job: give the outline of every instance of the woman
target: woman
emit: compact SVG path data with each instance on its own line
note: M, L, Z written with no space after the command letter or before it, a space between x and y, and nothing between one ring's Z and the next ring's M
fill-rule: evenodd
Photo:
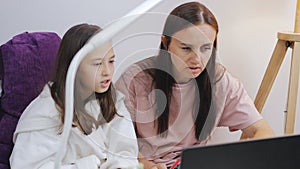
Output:
M74 100L74 113L73 124L62 163L61 168L70 169L126 168L138 166L137 156L138 150L135 133L129 114L123 103L124 99L120 94L115 91L111 81L114 70L114 59L115 57L111 42L107 42L106 44L93 50L83 59L78 68L75 81ZM21 117L14 134L14 148L10 158L11 168L52 169L54 165L55 156L61 141L61 132L64 121L65 109L65 83L68 68L75 54L83 47L90 37L99 32L101 28L95 25L79 24L69 29L64 36L59 47L55 78L53 82L49 82L44 88L41 94L26 108Z
M125 103L132 116L138 139L140 156L139 161L144 163L145 169L152 168L162 168L171 167L174 162L179 158L182 148L197 145L205 145L213 132L217 126L227 126L231 131L242 130L244 138L259 138L273 136L274 134L272 130L256 109L253 103L240 82L229 74L224 67L216 62L217 36L219 30L217 21L213 14L203 5L197 2L189 2L176 7L167 18L163 31L159 54L155 57L148 58L134 64L125 71L116 83L116 87L126 95Z

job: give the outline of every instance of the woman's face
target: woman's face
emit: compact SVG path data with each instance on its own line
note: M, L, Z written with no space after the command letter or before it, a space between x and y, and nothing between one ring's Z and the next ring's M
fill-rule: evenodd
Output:
M106 92L108 89L111 83L112 78L114 71L114 59L115 57L111 42L109 42L102 46L95 49L86 56L82 61L79 67L77 74L77 84L79 86L75 89L80 90L82 96L87 97L94 92L101 93Z
M183 83L188 81L192 78L199 76L206 66L209 60L212 53L213 48L213 44L216 38L216 30L208 24L200 24L196 26L195 25L191 26L177 32L171 37L171 41L168 47L168 51L171 55L171 58L173 65L174 78L176 79L178 83Z

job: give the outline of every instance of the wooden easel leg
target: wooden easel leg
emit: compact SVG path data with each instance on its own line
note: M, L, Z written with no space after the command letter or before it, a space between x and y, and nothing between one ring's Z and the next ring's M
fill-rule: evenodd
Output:
M259 112L261 112L267 98L269 94L275 79L278 73L280 67L285 56L287 50L286 41L284 40L280 40L280 38L277 42L270 61L267 68L262 81L259 89L255 99L254 103Z
M297 102L298 86L299 77L300 63L300 42L294 42L294 44L291 62L290 75L289 84L288 95L287 112L286 116L285 133L288 134L292 134L294 131L295 115Z

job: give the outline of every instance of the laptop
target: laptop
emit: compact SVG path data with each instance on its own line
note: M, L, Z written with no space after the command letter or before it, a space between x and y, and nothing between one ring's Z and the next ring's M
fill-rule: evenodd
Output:
M300 169L300 135L289 135L287 136L283 136L271 138L254 140L249 140L237 142L214 145L203 146L188 148L184 149L181 154L181 160L180 169Z

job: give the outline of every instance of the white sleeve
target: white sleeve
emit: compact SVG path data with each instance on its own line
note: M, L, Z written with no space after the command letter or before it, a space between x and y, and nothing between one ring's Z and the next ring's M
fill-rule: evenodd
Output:
M114 168L137 168L138 166L137 155L138 157L138 149L136 136L131 118L129 113L126 108L124 104L124 97L117 100L117 108L118 114L124 117L117 116L109 123L102 128L106 134L107 138L107 145L108 149L107 156L107 160L100 167L101 169Z
M76 161L74 164L64 165L60 166L61 168L59 169L99 169L100 164L100 160L94 155L91 155L77 160ZM55 165L53 161L52 161L43 165L40 169L53 169Z
M54 161L56 157L56 151L60 144L60 136L56 134L54 128L50 129L36 131L18 133L16 136L16 140L13 151L10 157L10 161L11 169L29 168L32 169L54 169ZM98 158L94 154L77 160L73 163L69 164L64 164L60 169L98 169L100 162Z

